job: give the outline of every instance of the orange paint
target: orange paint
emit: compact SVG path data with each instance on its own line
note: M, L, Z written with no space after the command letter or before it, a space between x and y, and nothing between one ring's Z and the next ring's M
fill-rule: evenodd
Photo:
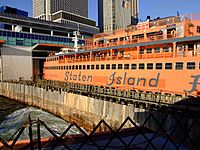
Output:
M106 87L118 88L126 90L137 90L167 93L176 94L199 95L200 87L200 31L191 33L194 29L189 27L192 25L190 23L194 24L194 28L200 26L200 20L190 20L176 16L149 22L149 28L144 29L137 29L137 27L133 27L129 30L123 30L117 31L112 34L102 34L96 35L91 39L86 40L85 48L91 51L86 51L75 53L65 54L57 56L55 55L48 58L47 59L44 65L44 78L48 80L56 80L76 83L87 84ZM129 46L125 48L117 48L111 46L121 46L123 45ZM128 44L142 44L142 46L137 45L132 47ZM188 37L195 37L196 39L184 40ZM106 50L98 50L98 48L103 48ZM161 42L165 39L165 43ZM153 42L159 42L157 43L151 43Z

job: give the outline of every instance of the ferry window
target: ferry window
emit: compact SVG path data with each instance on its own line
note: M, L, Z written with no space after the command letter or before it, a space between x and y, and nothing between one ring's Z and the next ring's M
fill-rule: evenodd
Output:
M123 69L122 66L122 64L118 64L118 69Z
M66 68L67 67L63 66L63 69L66 70Z
M183 62L176 62L176 64L175 69L178 70L183 70Z
M120 51L120 55L123 56L124 55L124 51L122 51L124 50Z
M136 70L137 68L137 64L131 64L131 68L132 70Z
M91 69L94 70L94 65L91 65Z
M146 64L143 63L139 64L139 69L145 69L145 65Z
M76 70L78 70L78 65L76 65Z
M85 70L86 69L86 65L83 65L83 70Z
M112 69L116 69L116 64L112 64Z
M153 70L153 63L148 63L147 65L147 69L151 70L152 68Z
M167 47L163 47L163 52L169 52L169 47L165 46Z
M146 51L147 54L152 53L152 48L147 48Z
M156 53L160 53L160 48L158 47L154 49L155 54Z
M139 54L144 54L144 49L140 49Z
M118 55L118 51L116 50L114 50L114 56L117 56Z
M102 70L105 69L105 65L103 64L101 64L101 68Z
M124 64L124 69L129 69L129 64Z
M187 62L187 69L192 70L196 69L195 68L195 62Z
M90 69L90 65L87 65L87 69L89 70Z
M99 69L99 65L96 65L96 69Z
M165 69L167 70L172 69L172 63L165 63Z
M197 33L200 33L200 26L197 26Z
M107 70L110 69L110 64L106 64L106 68Z
M68 70L68 66L66 66L66 70Z
M162 63L156 63L156 69L162 69Z
M72 70L76 69L75 68L74 64L72 67Z
M59 71L61 68L61 66L59 66Z
M82 65L79 65L79 70L82 70Z
M69 70L71 70L71 66L69 66Z

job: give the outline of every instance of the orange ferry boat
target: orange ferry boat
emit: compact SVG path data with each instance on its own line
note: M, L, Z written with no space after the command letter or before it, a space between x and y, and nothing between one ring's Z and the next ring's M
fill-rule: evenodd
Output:
M103 33L96 35L92 38L86 39L85 44L86 45L81 48L85 50L79 50L77 49L73 51L63 49L64 51L47 57L44 67L44 78L47 80L55 80L81 84L99 86L107 88L113 88L125 90L131 90L149 92L155 93L188 95L192 96L196 96L200 95L200 15L189 15L187 16L175 16L149 21L141 22L134 26L130 26L123 30L118 30L111 33Z

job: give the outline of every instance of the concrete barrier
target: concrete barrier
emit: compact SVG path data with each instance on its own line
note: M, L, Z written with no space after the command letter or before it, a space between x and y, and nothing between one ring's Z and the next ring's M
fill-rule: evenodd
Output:
M104 119L113 129L119 127L125 119L128 116L136 120L135 121L141 122L142 118L140 117L145 117L145 115L135 116L139 112L144 112L144 110L140 108L135 108L134 105L125 105L114 103L109 101L105 101L85 96L72 93L68 93L62 90L51 90L47 87L38 87L31 85L20 84L4 82L0 82L0 95L10 98L29 105L35 107L37 107L52 113L57 116L62 118L69 122L76 122L80 126L84 128L89 131L92 131L94 126L98 124L101 119ZM129 123L124 127L132 127ZM104 130L102 127L100 130Z

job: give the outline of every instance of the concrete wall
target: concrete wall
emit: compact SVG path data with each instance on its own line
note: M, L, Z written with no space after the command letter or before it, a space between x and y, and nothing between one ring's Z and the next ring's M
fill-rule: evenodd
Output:
M32 64L32 49L31 47L19 46L10 46L6 45L1 48L1 66L3 66L2 71L3 69L3 80L19 80L20 77L24 79L25 80L30 80L33 74Z
M99 122L102 118L110 125L114 128L118 128L125 119L128 116L132 118L136 118L137 120L143 120L140 118L145 116L138 116L136 112L143 112L144 110L136 108L132 105L128 106L101 100L95 99L93 98L66 92L62 91L51 90L46 88L41 88L33 86L20 84L1 82L0 85L0 95L5 96L12 99L34 106L41 108L61 117L67 121L71 122L75 121L78 125L83 127L88 130L92 130ZM131 125L127 122L126 127L131 127ZM104 130L103 126L102 128L98 130Z

